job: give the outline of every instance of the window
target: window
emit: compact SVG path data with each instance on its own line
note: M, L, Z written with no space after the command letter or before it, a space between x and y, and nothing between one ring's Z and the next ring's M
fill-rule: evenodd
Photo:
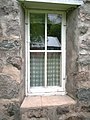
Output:
M28 13L25 17L29 19L28 20L26 19L28 23L28 26L26 23L26 41L27 39L26 46L26 59L27 63L26 64L27 71L27 76L26 89L28 94L45 94L47 93L52 94L56 94L61 93L59 92L65 93L65 38L66 34L65 30L66 26L65 17L65 13L61 12L63 13L58 12L36 11L32 10L34 11L28 11Z

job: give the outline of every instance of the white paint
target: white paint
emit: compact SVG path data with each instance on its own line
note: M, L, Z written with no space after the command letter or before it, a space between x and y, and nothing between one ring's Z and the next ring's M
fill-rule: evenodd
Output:
M23 1L32 2L41 2L48 3L52 3L65 4L75 5L79 5L83 4L83 0L25 0ZM20 0L18 1L22 1L24 0Z
M47 12L45 15L45 73L44 71L45 75L45 87L47 87Z
M26 67L25 72L25 92L27 97L28 89L27 91L28 87L28 77L27 72L28 74L27 68L28 64L27 53L27 47L28 43L27 45L28 40L27 42L28 38L28 33L27 35L28 31L28 29L27 22L28 24L27 16L27 12L29 11L25 10L25 56L26 54L25 59L25 63Z

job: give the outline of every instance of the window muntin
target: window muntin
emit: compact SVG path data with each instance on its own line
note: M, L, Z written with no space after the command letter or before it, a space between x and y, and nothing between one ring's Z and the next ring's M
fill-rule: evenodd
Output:
M50 93L53 94L59 94L56 92L60 92L60 94L64 94L65 90L65 42L66 38L65 37L66 31L65 27L66 29L66 20L65 16L66 16L64 12L58 12L54 11L56 12L50 11L51 12L47 11L48 12L44 11L40 11L40 10L38 11L32 10L27 13L29 13L28 16L28 29L27 29L26 29L28 34L26 35L26 41L27 39L27 35L28 35L27 49L28 54L26 55L28 55L26 61L28 61L26 65L27 71L28 69L27 73L28 81L26 81L26 86L27 84L26 91L28 92L25 92L29 95L33 94L37 95ZM30 21L30 14L34 14L32 13L37 14L44 14L45 16L45 44L44 42L45 46L45 49L40 49L40 50L35 49L31 49L30 42L31 42L30 37L30 30L31 26ZM55 49L57 50L53 49L48 49L48 30L47 32L48 24L48 15L53 15L53 12L55 16L60 15L61 19L60 23L61 25L60 36L61 34L61 48L59 49ZM43 78L44 82L43 85L39 85L42 84L39 82L41 84L36 85L35 86L35 82L33 86L33 81L32 83L30 79L31 75L31 72L32 70L30 66L31 66L30 57L31 59L31 52L32 54L35 53L43 53L44 55L44 80ZM52 84L50 80L47 79L49 78L47 72L49 68L48 67L48 55L49 57L48 53L57 53L59 55L60 59L60 69L57 69L61 71L60 72L59 76L57 75L55 75L59 77L56 77L60 79L60 81L56 80L57 82L57 83L53 81L53 82ZM27 28L27 24L26 27ZM40 81L42 81L41 79Z

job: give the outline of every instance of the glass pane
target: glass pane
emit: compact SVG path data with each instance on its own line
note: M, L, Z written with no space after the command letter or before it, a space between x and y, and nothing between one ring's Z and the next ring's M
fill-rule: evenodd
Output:
M30 49L33 50L41 50L45 49L45 14L39 14L34 13L30 14Z
M60 64L61 60L61 53L48 53L47 56L47 80L48 84L47 82L48 86L60 86L60 75L61 69L59 68L61 68Z
M47 49L50 50L60 50L61 48L61 25L62 19L61 15L57 14L48 14L48 19L47 32L47 41L48 39L47 44L48 42Z
M31 87L40 86L44 86L44 53L31 53L30 56L30 85Z

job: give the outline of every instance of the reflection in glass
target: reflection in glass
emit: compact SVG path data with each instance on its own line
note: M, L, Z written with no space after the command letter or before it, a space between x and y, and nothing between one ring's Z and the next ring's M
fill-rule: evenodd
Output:
M45 14L43 14L31 13L30 16L30 49L33 50L41 50L45 49Z
M61 15L57 14L48 14L48 18L47 31L47 36L48 34L47 40L48 46L47 44L47 49L50 50L60 50L61 48L61 23L62 19Z

